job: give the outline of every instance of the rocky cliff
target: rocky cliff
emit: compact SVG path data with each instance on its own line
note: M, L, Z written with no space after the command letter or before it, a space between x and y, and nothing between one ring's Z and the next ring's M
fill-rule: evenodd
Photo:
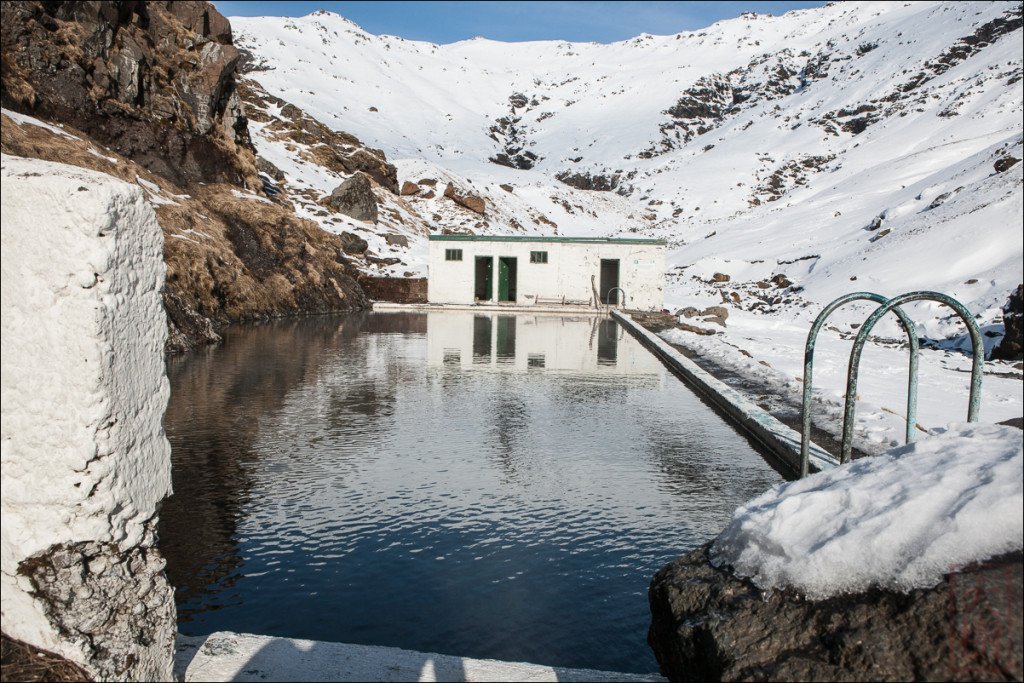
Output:
M168 276L164 299L170 326L169 351L180 351L219 339L215 329L222 324L256 318L365 308L366 300L343 248L343 239L296 215L291 202L274 194L260 176L236 79L240 53L233 45L230 23L206 2L2 2L2 101L5 111L1 146L4 153L61 161L98 170L143 186L156 210L164 235Z

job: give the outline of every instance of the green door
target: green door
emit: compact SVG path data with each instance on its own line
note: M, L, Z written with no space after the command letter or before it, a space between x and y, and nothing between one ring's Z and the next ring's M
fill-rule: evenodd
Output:
M517 259L514 257L499 257L498 290L498 300L505 302L515 302L517 294Z
M479 301L488 301L492 300L493 284L492 272L493 270L493 259L489 256L477 256L475 260L475 299Z

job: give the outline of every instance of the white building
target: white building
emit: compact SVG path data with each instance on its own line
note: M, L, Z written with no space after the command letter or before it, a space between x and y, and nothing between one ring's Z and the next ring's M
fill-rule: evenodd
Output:
M599 304L621 304L631 309L662 310L664 298L665 244L663 240L516 236L429 235L428 303L470 305L485 302L520 306L567 305L595 307Z

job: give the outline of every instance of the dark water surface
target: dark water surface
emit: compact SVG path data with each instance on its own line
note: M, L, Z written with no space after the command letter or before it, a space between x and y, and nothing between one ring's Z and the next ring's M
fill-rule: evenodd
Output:
M229 330L223 346L169 362L172 394L165 425L173 450L174 495L161 509L160 542L177 595L181 632L194 636L221 630L388 646L456 655L631 672L652 672L658 669L645 641L649 618L646 588L659 566L719 533L736 506L782 479L749 444L613 321L547 316L495 316L452 313L380 313L285 322Z

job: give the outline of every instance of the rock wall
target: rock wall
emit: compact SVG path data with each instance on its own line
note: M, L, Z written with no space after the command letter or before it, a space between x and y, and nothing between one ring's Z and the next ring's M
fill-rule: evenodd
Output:
M72 125L104 145L183 186L198 181L259 186L246 120L234 76L240 55L232 43L230 24L207 2L145 2L120 0L116 1L4 2L0 11L3 67L0 99L6 107Z
M673 681L776 680L1022 680L1022 556L1018 551L948 575L937 587L905 593L877 589L813 602L790 590L764 592L727 570L711 566L704 546L664 566L654 577L649 592L652 620L648 638L664 675Z
M163 561L154 545L159 503L170 493L170 449L161 425L170 392L162 359L167 332L161 296L165 273L162 231L141 189L104 174L62 164L3 155L0 165L2 196L2 308L0 312L2 383L2 523L0 527L1 613L5 634L70 659L100 680L170 680L176 623L173 592L165 577Z

